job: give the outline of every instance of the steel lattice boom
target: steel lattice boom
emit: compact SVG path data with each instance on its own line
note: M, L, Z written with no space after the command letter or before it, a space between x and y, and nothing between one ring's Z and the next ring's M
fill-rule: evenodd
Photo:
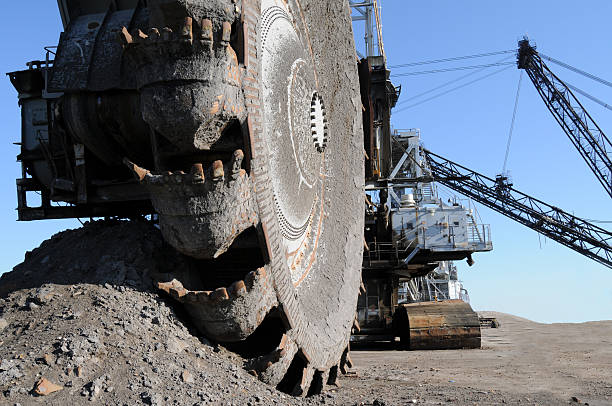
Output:
M546 65L535 49L530 45L528 39L520 40L517 60L518 68L525 70L546 105L605 189L612 198L612 162L610 156L612 152L612 145L610 141L575 96L567 85L554 74Z
M451 161L429 151L425 150L425 154L434 179L457 192L475 200L492 209L612 269L612 233L566 212L512 188L505 177L499 176L494 180Z

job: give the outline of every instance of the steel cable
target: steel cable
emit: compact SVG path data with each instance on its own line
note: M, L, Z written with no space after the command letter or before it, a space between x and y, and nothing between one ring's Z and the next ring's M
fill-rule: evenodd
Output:
M506 172L507 164L513 132L516 116L518 105L521 86L523 75L523 70L521 70L518 84L516 93L514 106L509 134L507 144L504 161L502 172L503 175Z
M586 77L603 84L607 86L612 87L612 83L606 80L584 71L558 60L551 57L538 52L538 55L542 58L561 66L572 71L580 74Z
M464 66L449 68L445 68L433 70L421 71L409 72L389 75L392 77L401 77L419 75L438 73L450 72L454 71L474 69L485 68L497 66L512 65L516 64L513 62L499 62L495 63L485 64L478 65Z
M410 101L421 97L442 88L447 86L484 71L490 67L485 67L480 69L470 72L455 79L446 82L440 85L418 94L407 99L402 100L396 104L396 107L404 104ZM503 62L512 57L508 56L496 62L499 63Z
M515 53L517 50L503 50L505 51L500 51L485 53L463 56L446 58L442 59L424 61L416 62L394 65L389 66L389 69L401 68L406 67L417 66L422 65L439 63L467 59L482 57L511 53Z
M503 68L463 84L447 90L425 99L419 102L406 106L394 111L396 113L398 113L419 105L429 101L445 95L453 91L458 90L469 85L485 79L489 77L502 72L511 68L511 66L507 66Z

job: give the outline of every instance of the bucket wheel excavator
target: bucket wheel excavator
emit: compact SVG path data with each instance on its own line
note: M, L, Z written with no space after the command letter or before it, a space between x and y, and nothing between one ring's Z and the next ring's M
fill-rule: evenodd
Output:
M19 95L23 121L21 148L22 178L17 180L20 221L58 218L155 216L165 240L192 261L190 266L158 281L158 287L182 303L200 332L244 356L246 368L260 379L294 395L320 392L325 384L333 384L347 362L349 339L359 292L362 254L364 165L361 103L349 9L347 1L297 0L57 0L64 25L58 46L47 48L47 59L28 63L28 69L8 74ZM42 202L36 208L28 205L29 192L40 192Z

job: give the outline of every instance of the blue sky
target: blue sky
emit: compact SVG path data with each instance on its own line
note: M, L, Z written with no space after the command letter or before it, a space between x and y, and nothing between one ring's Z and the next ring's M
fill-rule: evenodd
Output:
M516 48L517 39L526 34L536 42L540 51L610 81L612 27L607 19L612 13L612 3L602 0L579 4L568 1L427 1L383 0L383 26L385 47L390 65ZM475 255L476 264L470 268L464 263L457 264L475 308L508 312L542 322L612 319L612 271L482 206L478 206L481 218L492 227L494 252ZM519 73L518 69L510 68L502 73L413 108L392 115L392 123L397 128L419 127L426 147L437 153L480 172L492 176L501 171ZM553 118L525 76L523 83L508 166L518 189L584 218L611 220L610 209L612 203ZM20 130L20 118L15 91L6 78L0 81L0 110L4 139L0 147L0 228L0 244L4 249L0 259L0 272L9 270L22 260L25 253L56 232L81 225L75 220L16 223L15 180L21 172L16 160ZM3 6L4 22L0 29L0 68L4 72L22 69L27 61L44 57L43 46L56 44L62 28L55 1L31 1L10 2ZM394 79L402 88L402 100L467 73L454 72ZM552 69L563 79L612 104L612 90L551 64ZM612 113L586 100L584 104L604 131L612 133ZM480 59L442 64L446 67L479 64ZM482 63L495 62L502 57L485 58ZM401 69L406 72L437 66L428 65L415 69Z

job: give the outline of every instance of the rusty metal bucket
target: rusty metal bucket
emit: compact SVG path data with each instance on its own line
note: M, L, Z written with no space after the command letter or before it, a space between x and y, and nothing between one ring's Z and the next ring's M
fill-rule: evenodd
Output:
M460 300L449 300L434 302L425 302L399 305L394 316L394 326L403 346L411 350L452 349L471 348L480 348L481 342L480 324L477 313L473 311L469 304Z

